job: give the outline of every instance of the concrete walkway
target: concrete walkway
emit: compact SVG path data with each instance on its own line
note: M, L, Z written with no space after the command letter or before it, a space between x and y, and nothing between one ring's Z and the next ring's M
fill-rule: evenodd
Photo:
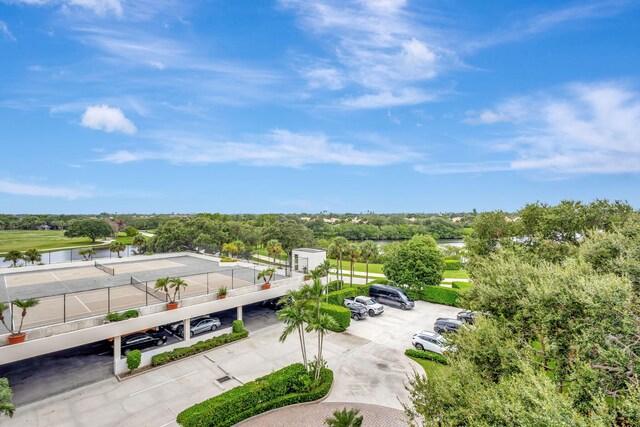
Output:
M359 415L363 416L362 427L402 427L407 426L404 412L400 410L377 405L344 402L342 403L328 403L325 402L313 404L292 406L283 408L275 411L260 415L245 421L237 424L238 427L280 427L292 425L292 420L298 420L295 425L310 427L323 427L327 425L324 422L326 418L331 416L334 411L339 411L345 408L350 409L357 409L360 411ZM305 422L298 422L303 419Z

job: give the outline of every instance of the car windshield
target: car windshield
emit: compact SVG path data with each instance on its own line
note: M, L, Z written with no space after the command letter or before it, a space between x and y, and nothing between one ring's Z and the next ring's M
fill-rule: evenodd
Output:
M364 303L367 305L373 305L377 303L371 298L364 300Z

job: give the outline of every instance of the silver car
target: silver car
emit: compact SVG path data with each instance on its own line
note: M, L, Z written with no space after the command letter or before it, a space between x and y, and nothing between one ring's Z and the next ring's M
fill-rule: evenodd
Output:
M200 334L206 332L214 331L222 324L218 318L214 318L204 317L206 318L192 319L190 323L190 331L192 336ZM182 324L176 328L175 334L183 338L184 332L184 328Z

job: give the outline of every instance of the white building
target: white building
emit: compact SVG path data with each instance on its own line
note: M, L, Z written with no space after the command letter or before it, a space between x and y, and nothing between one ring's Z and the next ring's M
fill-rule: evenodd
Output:
M298 248L292 250L292 270L307 273L316 268L326 260L326 251L322 249L304 248Z

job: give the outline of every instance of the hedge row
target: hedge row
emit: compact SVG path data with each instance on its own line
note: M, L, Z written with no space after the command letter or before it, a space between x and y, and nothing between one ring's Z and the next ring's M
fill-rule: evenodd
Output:
M370 285L356 285L352 286L348 286L340 290L329 292L327 296L327 301L331 304L342 306L344 302L344 299L348 297L352 298L358 296L369 296L369 291Z
M158 366L196 354L202 352L218 347L225 344L245 338L249 335L249 331L243 330L244 331L220 335L197 343L187 347L182 347L171 350L171 351L158 354L152 357L152 366Z
M351 320L351 311L347 308L340 306L332 304L328 304L323 302L320 306L320 311L333 317L336 321L338 325L338 329L332 330L335 332L343 332L349 327Z
M439 354L433 352L422 350L410 349L405 350L405 355L411 357L420 359L429 360L445 365L449 364L448 363L445 357Z
M241 421L270 410L298 403L314 401L326 396L330 389L333 381L333 372L323 368L318 381L313 381L302 364L298 363L286 367L260 378L190 407L178 414L177 423L184 427L224 427L231 426Z
M343 288L344 282L341 280L334 280L330 282L327 285L328 292L333 292Z
M139 314L138 310L129 310L121 313L115 312L108 313L106 316L106 319L111 322L123 321L124 320L132 318L136 318L140 315Z
M459 270L462 268L462 264L460 260L452 259L445 259L445 270Z

